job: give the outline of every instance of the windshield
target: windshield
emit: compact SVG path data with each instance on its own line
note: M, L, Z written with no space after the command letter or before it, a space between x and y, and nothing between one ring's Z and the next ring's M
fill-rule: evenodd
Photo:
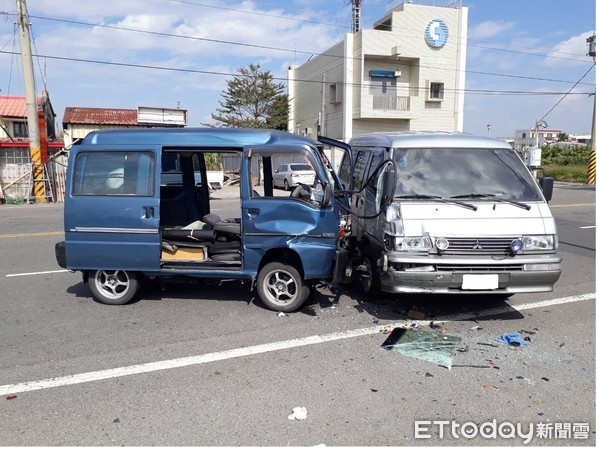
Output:
M541 197L535 182L520 159L513 150L501 149L467 149L441 148L439 149L394 149L394 158L398 170L395 196L425 195L446 198L471 194L490 194L505 200L539 201Z

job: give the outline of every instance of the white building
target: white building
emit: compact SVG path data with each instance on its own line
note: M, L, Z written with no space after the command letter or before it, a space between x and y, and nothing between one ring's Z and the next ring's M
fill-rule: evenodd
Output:
M362 29L355 33L348 33L342 42L299 66L291 66L288 73L289 115L289 131L311 137L320 134L345 141L354 136L369 132L412 130L463 131L463 121L468 9L461 6L461 1L437 0L419 0L400 4L392 9L370 29Z

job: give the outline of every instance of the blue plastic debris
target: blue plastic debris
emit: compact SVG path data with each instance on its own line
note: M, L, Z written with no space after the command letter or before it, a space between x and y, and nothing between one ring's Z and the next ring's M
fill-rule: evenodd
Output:
M527 345L528 343L527 341L523 339L520 333L516 332L514 333L505 333L503 334L498 338L496 340L503 343L507 343L509 345L518 347L522 345Z

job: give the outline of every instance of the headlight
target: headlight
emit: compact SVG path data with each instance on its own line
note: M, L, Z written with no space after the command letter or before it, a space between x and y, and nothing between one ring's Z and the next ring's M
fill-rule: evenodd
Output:
M433 248L433 244L431 238L428 236L422 236L410 237L396 237L396 245L395 249L398 251L417 252L427 252Z
M555 250L555 240L554 235L530 235L528 236L522 236L521 240L523 244L522 251L543 250Z

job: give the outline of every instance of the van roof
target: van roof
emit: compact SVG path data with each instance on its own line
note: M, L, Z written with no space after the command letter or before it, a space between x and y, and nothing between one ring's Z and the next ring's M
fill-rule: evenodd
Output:
M352 138L350 142L350 146L371 146L391 148L501 148L512 149L511 145L504 141L490 137L476 136L467 133L453 132L409 131L402 132L383 132L366 134Z
M141 144L178 146L185 145L227 147L241 147L265 145L309 145L314 146L318 144L313 140L283 131L266 129L220 128L151 128L143 129L125 129L94 131L89 133L81 144L86 145L131 145Z

